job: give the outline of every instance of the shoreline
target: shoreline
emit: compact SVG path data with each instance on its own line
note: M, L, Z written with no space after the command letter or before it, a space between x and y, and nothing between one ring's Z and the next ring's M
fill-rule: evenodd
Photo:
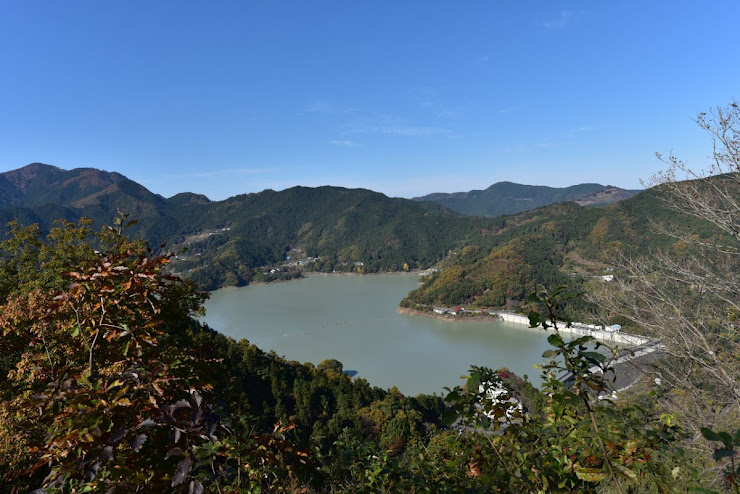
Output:
M411 270L409 271L391 271L372 273L341 272L335 272L329 273L317 271L301 271L302 276L289 279L280 279L272 281L253 281L246 285L238 286L234 286L234 285L221 287L214 290L208 290L209 293L218 290L236 289L248 286L258 286L294 282L314 276L357 276L404 275L414 274L419 275L422 270Z
M416 309L401 307L396 308L397 313L405 315L426 317L432 319L440 320L450 322L472 322L487 321L494 322L502 320L498 317L487 315L458 316L447 314L436 314L432 312L421 311Z
M396 275L419 274L419 269L414 271L392 271L372 273L364 273L362 274L354 272L335 272L329 273L317 271L301 271L302 276L288 279L269 281L258 281L249 283L249 285L265 285L288 282L299 281L314 276L365 276ZM238 287L223 287L226 288L240 288Z
M368 276L391 275L399 275L418 274L421 272L418 270L411 270L407 271L388 271L384 272L364 273L362 274L354 272L335 272L329 273L325 272L307 271L303 272L305 277L316 275L325 276ZM292 281L291 279L286 281Z

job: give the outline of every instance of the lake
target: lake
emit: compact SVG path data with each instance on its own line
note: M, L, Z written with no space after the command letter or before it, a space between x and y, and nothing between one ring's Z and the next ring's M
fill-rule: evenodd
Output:
M518 374L528 374L533 382L539 382L539 373L532 365L542 361L541 354L548 348L546 332L521 325L496 321L475 321L453 322L399 314L396 310L401 299L418 285L419 275L411 273L357 276L339 275L314 275L298 281L222 289L214 292L205 304L207 313L204 319L213 329L236 339L246 339L266 351L272 350L288 359L317 364L324 359L333 358L343 362L345 371L352 370L372 384L385 388L396 386L403 394L443 393L445 388L464 383L459 376L466 374L470 366L507 367Z

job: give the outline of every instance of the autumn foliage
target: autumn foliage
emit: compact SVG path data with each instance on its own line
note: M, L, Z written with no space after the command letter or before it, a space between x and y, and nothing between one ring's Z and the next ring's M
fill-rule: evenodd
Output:
M114 487L131 492L144 486L174 487L187 481L198 491L199 448L218 441L221 425L204 400L211 387L202 381L200 371L214 364L198 355L196 349L178 345L188 327L182 325L203 300L190 284L163 272L170 256L153 253L140 243L131 242L114 229L93 235L84 221L80 226L67 223L57 226L43 242L34 228L22 229L14 225L10 240L2 244L6 286L0 323L3 369L0 441L4 480L20 491L43 484L48 492L64 487L65 492Z

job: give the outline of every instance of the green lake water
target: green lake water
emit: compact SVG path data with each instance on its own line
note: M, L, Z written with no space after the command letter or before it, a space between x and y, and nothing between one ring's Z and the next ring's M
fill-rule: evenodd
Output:
M207 313L204 319L213 329L236 339L246 339L266 351L273 350L288 359L317 364L323 359L334 358L342 362L345 370L357 371L356 377L366 379L373 385L388 388L396 385L403 394L443 393L445 386L451 387L462 383L460 376L466 374L470 366L507 367L520 375L528 374L533 382L539 382L539 372L532 367L543 360L540 355L548 348L546 332L521 325L496 321L449 322L424 317L401 315L396 310L401 299L418 284L418 274L389 274L361 276L312 276L292 282L222 289L214 292L205 305Z

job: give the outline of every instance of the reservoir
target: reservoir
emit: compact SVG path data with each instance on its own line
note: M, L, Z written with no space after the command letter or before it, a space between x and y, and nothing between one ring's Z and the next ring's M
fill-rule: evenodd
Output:
M444 393L444 388L463 384L460 376L467 374L471 365L485 366L493 368L506 367L520 375L527 374L533 382L539 383L539 373L532 365L542 361L542 353L549 348L545 331L528 328L524 325L494 321L473 321L453 322L399 314L396 310L401 299L418 286L418 274L358 275L312 275L299 281L223 289L213 292L205 307L207 312L204 321L214 329L237 340L246 339L265 351L272 350L288 359L317 364L323 359L332 358L342 361L345 371L357 371L356 377L366 379L373 385L385 388L396 386L403 394Z

